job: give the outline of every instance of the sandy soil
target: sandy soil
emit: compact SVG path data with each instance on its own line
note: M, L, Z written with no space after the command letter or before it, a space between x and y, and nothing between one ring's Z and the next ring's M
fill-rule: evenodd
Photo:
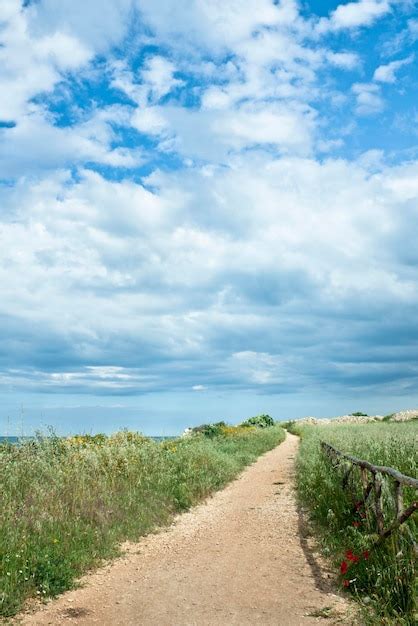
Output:
M348 606L343 599L332 593L330 574L326 572L311 549L296 505L293 488L294 457L298 446L298 438L289 434L284 443L264 455L229 486L189 512L179 516L169 528L146 537L137 544L127 546L126 555L82 579L83 587L66 593L30 615L22 616L19 622L26 625L73 624L180 626L233 625L276 625L290 626L316 624L351 624Z

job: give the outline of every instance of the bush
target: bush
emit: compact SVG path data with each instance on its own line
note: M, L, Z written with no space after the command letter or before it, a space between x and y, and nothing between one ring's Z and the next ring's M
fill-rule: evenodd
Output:
M224 429L227 428L227 424L223 421L218 422L210 424L205 424L192 428L192 434L200 434L206 437L212 438L220 435L224 434Z
M265 428L274 426L274 419L270 416L266 414L262 414L257 416L249 418L240 425L245 427L250 426L254 426L258 428Z

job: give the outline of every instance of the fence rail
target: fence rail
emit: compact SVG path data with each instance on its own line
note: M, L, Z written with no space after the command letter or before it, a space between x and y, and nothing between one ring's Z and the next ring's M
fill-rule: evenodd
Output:
M371 496L373 496L377 535L380 541L388 537L411 517L418 509L418 500L413 501L408 507L404 507L403 488L408 487L418 491L418 479L407 476L390 467L373 465L369 462L341 452L326 442L322 441L321 446L325 455L330 459L334 466L344 465L342 484L344 490L348 488L354 467L360 467L362 487L362 499L355 504L355 510L365 506ZM392 497L394 514L390 523L386 523L383 504L383 477L390 477L393 481ZM418 546L411 532L410 535L416 551Z

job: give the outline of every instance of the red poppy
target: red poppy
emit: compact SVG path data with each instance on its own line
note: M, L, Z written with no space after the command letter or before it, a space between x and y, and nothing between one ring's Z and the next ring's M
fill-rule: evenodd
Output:
M359 511L362 506L362 502L360 501L359 501L355 503L355 507L356 511Z
M340 566L340 570L343 575L347 573L348 569L348 565L346 561L342 561L341 565Z
M347 550L349 551L346 551L345 555L348 560L354 563L356 563L360 561L359 557L354 554L351 550Z
M363 551L363 554L362 552L364 559L368 560L366 559L368 559L370 554L368 550L364 550L366 551Z
M352 524L355 528L359 528L360 526L360 522L356 521L355 520Z
M350 583L350 581L346 579L343 580L343 585L345 588L349 587Z

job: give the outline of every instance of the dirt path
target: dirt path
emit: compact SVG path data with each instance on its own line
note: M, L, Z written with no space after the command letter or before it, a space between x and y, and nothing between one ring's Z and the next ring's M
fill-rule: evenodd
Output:
M276 625L291 626L324 623L350 624L344 601L327 589L326 573L320 571L307 547L305 539L300 539L300 523L292 486L294 459L298 444L297 436L289 435L284 443L263 456L225 489L203 504L178 517L169 529L149 536L129 548L125 556L85 578L83 588L68 592L35 613L24 617L23 624L80 624L160 626L185 626ZM331 618L326 620L316 616L321 613Z

